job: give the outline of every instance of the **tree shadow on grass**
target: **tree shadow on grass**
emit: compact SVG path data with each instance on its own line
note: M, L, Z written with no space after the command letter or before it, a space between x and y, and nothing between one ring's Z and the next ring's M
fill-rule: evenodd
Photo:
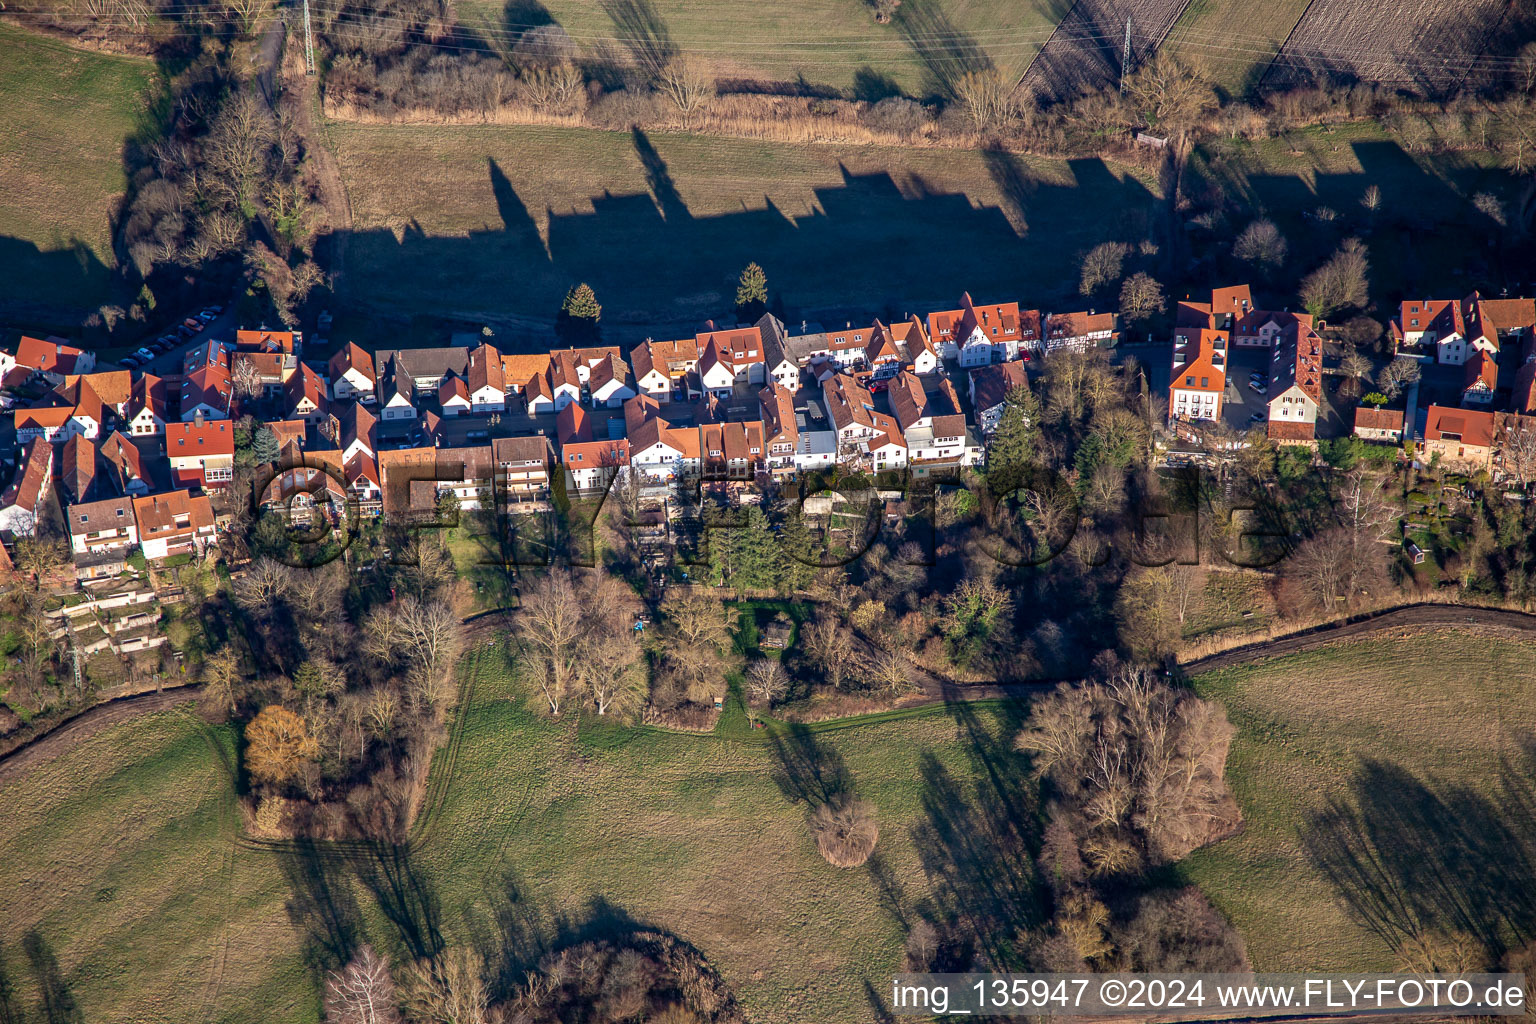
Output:
M359 879L377 900L381 911L396 929L398 936L409 955L416 959L435 959L445 948L441 927L440 903L430 878L414 863L409 845L370 841L358 846L350 859Z
M1019 156L993 144L983 148L981 152L982 159L989 175L999 191L1001 206L1015 230L1022 236L1028 231L1027 203L1036 184L1027 173Z
M991 58L976 40L953 22L939 0L906 0L898 11L896 20L903 35L923 64L927 73L929 90L940 97L951 99L958 97L958 84L967 73L988 71L994 66Z
M51 948L38 931L34 928L23 937L23 950L29 962L40 997L39 1013L46 1024L83 1024L84 1018Z
M486 965L486 981L493 1000L507 998L515 994L546 955L567 946L597 939L618 939L649 927L598 895L590 898L575 916L564 911L551 900L539 900L515 869L510 869L486 886L484 905L491 907L489 917L472 912L466 922L471 944Z
M278 852L278 863L292 893L285 906L290 921L304 933L303 954L306 965L319 977L351 960L362 937L361 915L350 884L347 860L329 845L301 838Z
M970 948L956 948L957 968L979 955L995 968L1019 968L1028 965L1028 953L1019 938L1042 922L1042 900L1033 862L1039 843L1038 811L1027 759L1013 749L1012 739L1026 710L1022 704L1004 705L1001 722L994 726L983 721L968 703L950 707L967 747L972 766L969 779L959 780L931 754L924 754L921 764L923 818L912 832L933 892L930 904L919 909L924 916L949 923Z
M679 52L666 23L651 0L605 0L601 7L614 23L617 35L636 65L651 78L658 77L663 69Z
M3 946L0 946L0 1024L22 1024L23 1018L21 1009L16 1001L14 984L11 979L5 959Z
M806 803L813 809L851 791L851 779L843 759L835 750L820 743L813 732L805 726L797 724L770 735L770 747L779 767L772 777L786 798L796 803Z
M1493 960L1509 948L1536 938L1536 790L1531 783L1536 757L1529 746L1520 755L1503 759L1492 789L1480 790L1413 774L1399 766L1372 759L1364 761L1347 798L1335 798L1310 819L1301 837L1308 859L1338 891L1357 921L1395 950L1410 948L1426 937L1467 936L1477 941Z

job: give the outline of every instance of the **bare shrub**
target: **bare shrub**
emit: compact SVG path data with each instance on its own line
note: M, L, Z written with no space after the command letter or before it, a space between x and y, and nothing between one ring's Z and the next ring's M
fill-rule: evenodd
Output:
M1219 706L1178 691L1143 668L1117 670L1107 681L1062 687L1037 704L1030 728L1018 738L1019 748L1034 754L1037 771L1048 776L1069 804L1078 810L1090 835L1095 831L1133 836L1153 863L1169 863L1236 826L1240 814L1224 779L1225 761L1233 730Z
M528 976L528 983L515 999L499 1008L506 1024L564 1024L575 1021L605 1022L648 1021L658 1024L742 1024L742 1016L730 989L697 951L671 936L651 931L635 931L621 938L589 941L548 954Z
M1233 256L1241 261L1272 270L1283 264L1288 253L1288 243L1275 224L1267 219L1259 219L1250 223L1233 243Z
M617 89L603 94L592 101L586 113L586 120L597 127L612 130L627 130L634 126L643 126L655 122L660 115L657 95L649 90Z
M1016 82L997 68L968 71L957 79L954 86L956 97L963 105L976 131L981 132L995 131L1003 127L1019 113L1013 93Z
M1135 916L1125 929L1121 939L1122 951L1130 961L1126 969L1145 972L1196 973L1240 972L1251 970L1242 937L1210 904L1198 889L1191 887L1171 893L1152 893L1138 900Z
M860 116L860 120L871 129L887 132L906 138L914 136L928 123L928 112L919 102L902 97L888 97L868 106Z
M579 113L587 99L582 74L573 64L563 63L551 66L532 68L525 72L519 83L519 89L524 99L537 110L548 113L565 114Z
M865 863L874 850L878 836L878 828L873 805L867 801L841 793L830 801L815 808L809 816L809 823L819 851L830 864L839 867L856 867Z

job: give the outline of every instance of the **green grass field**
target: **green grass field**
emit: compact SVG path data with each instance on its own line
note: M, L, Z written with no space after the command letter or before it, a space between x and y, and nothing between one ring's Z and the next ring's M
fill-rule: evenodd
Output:
M109 299L109 272L116 262L112 252L110 220L126 187L122 161L124 143L140 126L159 75L149 60L103 55L74 48L6 25L0 27L0 178L6 185L0 192L0 310L45 316L56 310L76 315Z
M1402 295L1423 292L1462 294L1502 277L1518 282L1523 268L1500 264L1499 250L1487 244L1496 227L1470 203L1478 192L1488 192L1510 203L1518 201L1518 182L1499 166L1496 154L1471 152L1436 154L1410 152L1378 124L1362 122L1300 131L1256 143L1222 138L1207 141L1191 162L1192 173L1212 179L1230 197L1273 219L1291 244L1287 272L1297 278L1324 261L1344 237L1360 236L1367 245L1371 267L1369 280L1378 320ZM1367 213L1360 202L1370 184L1379 187L1383 206L1374 214ZM1314 218L1320 208L1331 210L1336 217L1327 223ZM1438 240L1431 251L1420 244L1428 233ZM1230 227L1235 235L1247 222L1240 219Z
M577 0L548 0L544 4L497 0L469 0L457 8L461 22L493 44L513 39L520 27L552 20L563 27L588 55L628 57L639 38L670 42L672 47L706 59L720 77L766 82L797 82L843 90L864 91L881 79L909 94L922 96L934 91L934 73L966 56L982 54L1009 72L1020 73L1071 4L1060 0L907 0L890 25L875 24L872 7L863 0L785 0L773 4L744 0L611 0L602 4Z
M591 283L603 303L605 324L691 322L730 305L740 267L756 259L790 310L858 307L893 315L955 301L963 290L1045 302L1075 292L1079 254L1125 225L1145 231L1155 200L1147 182L1098 160L1046 160L976 152L826 145L806 146L742 140L539 127L360 126L336 123L330 127L356 217L348 268L352 298L395 312L552 317L566 289L581 279Z
M1521 845L1501 835L1503 827L1518 831L1526 809L1503 790L1506 781L1521 795L1526 784L1505 778L1505 760L1521 766L1536 719L1536 648L1467 631L1423 632L1351 642L1196 677L1193 684L1202 695L1221 701L1238 730L1227 772L1247 822L1241 835L1192 854L1180 867L1238 926L1259 971L1377 971L1395 968L1399 959L1388 941L1355 908L1374 907L1368 887L1344 869L1344 852L1374 848L1379 868L1363 873L1383 892L1401 886L1425 926L1467 931L1448 904L1471 908L1472 921L1513 899L1518 889L1500 878L1504 869L1519 862ZM1340 814L1320 818L1334 801ZM1397 921L1386 912L1387 934Z
M1231 95L1241 96L1253 85L1283 44L1307 6L1307 0L1190 0L1165 42L1168 49Z
M38 1004L40 977L75 1001L87 1021L307 1023L318 1019L317 985L309 967L341 932L368 939L395 957L435 935L517 960L551 943L632 920L674 932L703 951L735 989L751 1020L792 1022L869 1019L865 986L899 967L904 932L897 919L928 899L943 899L921 863L954 853L943 841L917 846L912 832L938 813L961 821L998 803L978 793L982 755L1008 758L1003 713L982 707L969 714L936 709L817 730L799 751L818 750L823 767L839 760L880 815L879 869L834 870L817 855L804 823L804 805L790 802L774 779L785 763L805 766L798 756L778 757L765 732L733 729L734 739L543 719L530 712L498 651L472 654L476 683L460 742L435 759L432 790L443 797L421 821L410 861L364 852L349 859L333 848L279 853L237 842L239 821L227 768L234 742L228 729L208 731L183 714L164 714L114 728L6 788L0 824L0 956L27 1012ZM33 928L47 948L29 959L22 949Z

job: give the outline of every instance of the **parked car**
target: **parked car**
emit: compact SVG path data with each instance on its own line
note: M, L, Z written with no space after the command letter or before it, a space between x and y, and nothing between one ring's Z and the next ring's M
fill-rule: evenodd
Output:
M1250 381L1248 385L1251 390L1262 396L1267 394L1267 386L1253 381Z
M139 368L140 360L131 355L124 357L118 361L121 366L131 369Z
M1266 419L1266 413L1262 411L1254 413L1249 419L1249 423L1258 423Z
M210 311L206 310L198 315L197 319L205 324L211 322L216 319L217 315Z
M206 308L206 312L210 312L217 316L223 312L223 307L220 305L214 304L216 305L211 305Z
M189 317L182 322L184 326L189 328L195 332L200 331L204 325L196 319Z
M189 327L184 324L178 328L178 335L183 339L189 339L194 336L198 331L193 328Z

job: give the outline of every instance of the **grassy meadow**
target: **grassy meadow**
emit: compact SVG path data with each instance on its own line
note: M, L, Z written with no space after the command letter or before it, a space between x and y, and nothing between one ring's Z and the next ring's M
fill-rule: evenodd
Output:
M1299 131L1257 142L1219 138L1208 141L1191 160L1191 172L1220 188L1225 195L1273 219L1291 244L1286 273L1298 277L1325 260L1344 237L1361 236L1369 251L1371 295L1379 306L1371 315L1379 319L1404 295L1422 292L1462 294L1502 277L1521 281L1522 267L1501 264L1502 251L1488 243L1499 228L1471 204L1476 193L1489 192L1511 205L1519 201L1518 181L1498 166L1497 154L1473 152L1438 154L1408 151L1401 135L1392 135L1377 123L1361 122ZM1426 120L1404 119L1401 132L1428 137L1433 129ZM1381 208L1373 213L1363 207L1362 198L1371 184L1381 191ZM1229 227L1235 235L1247 220L1237 218ZM1433 236L1437 245L1426 249L1423 239Z
M381 127L334 123L330 130L353 207L356 231L348 247L352 297L391 311L552 317L566 289L579 280L591 282L604 306L604 324L690 322L730 304L739 268L756 259L791 309L859 307L892 315L957 300L961 291L1034 298L1066 297L1076 290L1078 254L1118 229L1145 232L1155 200L1150 183L1099 160L1049 160L979 152L779 143L575 128L411 125Z
M1022 72L1071 3L1060 0L907 0L889 25L875 24L872 7L863 0L784 0L774 4L745 0L614 0L598 4L580 0L468 0L457 8L461 23L491 43L506 43L525 27L553 22L563 26L578 46L592 56L627 58L638 45L685 51L705 59L720 78L769 83L797 83L869 94L896 90L920 96L937 91L935 75L949 75L951 64L983 55L1012 74Z
M984 764L1018 767L1004 749L1013 724L1000 709L930 710L774 736L749 729L735 707L717 735L691 735L573 720L555 724L533 712L498 649L472 653L473 695L459 738L433 761L432 808L420 822L410 852L319 845L276 850L241 842L229 770L234 736L177 713L147 717L104 733L5 788L0 834L0 959L27 1013L39 1004L43 986L74 1001L86 1021L310 1023L319 1017L316 966L347 942L365 938L395 957L443 943L486 950L492 973L521 981L520 966L551 944L634 921L672 931L704 952L732 986L753 1021L858 1020L873 1017L864 987L899 967L905 931L899 921L927 901L960 898L967 877L978 887L997 882L975 870L964 834L918 844L913 831L996 808ZM877 806L881 833L876 861L861 869L836 870L820 859L804 824L805 807L785 795L813 782L817 771L846 771L858 792Z
M1347 642L1195 677L1195 690L1222 703L1239 732L1229 755L1228 775L1246 820L1242 834L1191 855L1180 867L1236 923L1258 971L1383 971L1400 964L1391 937L1402 934L1403 910L1379 905L1372 895L1401 889L1423 928L1498 939L1501 928L1488 917L1501 908L1528 927L1515 895L1529 880L1513 878L1531 844L1528 745L1536 728L1536 647L1468 631L1415 632Z
M0 311L45 317L55 310L76 314L108 301L112 266L111 218L127 185L122 162L123 143L139 130L159 78L153 63L145 59L105 55L76 48L0 23L0 177L6 184L0 191Z

